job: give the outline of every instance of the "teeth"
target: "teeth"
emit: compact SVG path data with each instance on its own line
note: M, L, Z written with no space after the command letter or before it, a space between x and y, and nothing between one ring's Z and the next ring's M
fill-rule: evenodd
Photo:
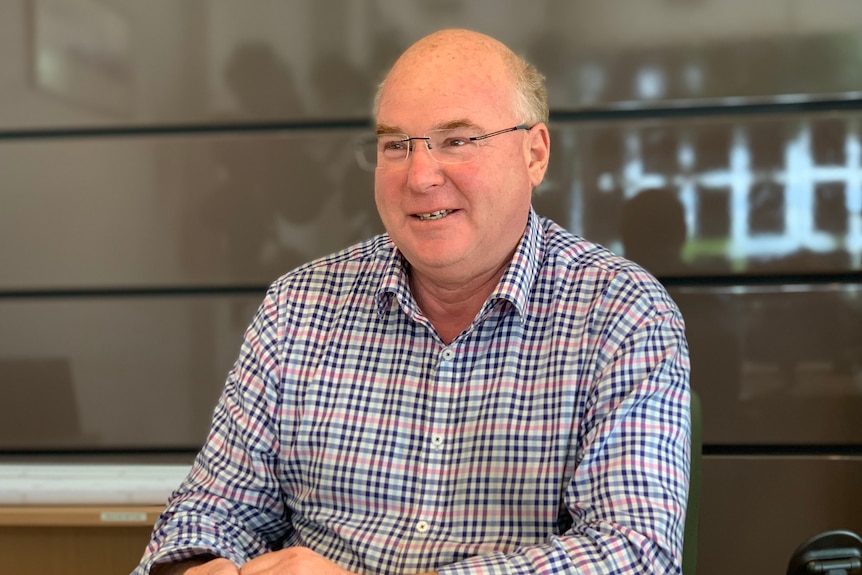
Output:
M451 213L451 210L446 210L444 209L433 212L424 214L417 214L417 217L421 220L425 221L430 220L435 220L440 219Z

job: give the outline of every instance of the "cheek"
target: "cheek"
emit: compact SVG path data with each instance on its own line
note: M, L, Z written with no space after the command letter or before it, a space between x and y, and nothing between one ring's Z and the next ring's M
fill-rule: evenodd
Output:
M398 214L401 210L401 202L404 196L401 179L395 175L381 170L375 177L374 192L374 200L378 215L387 232L393 233L393 227L397 225L398 219Z
M513 156L505 158L506 160L487 165L465 176L465 186L472 185L472 189L481 190L482 198L496 204L502 209L504 203L507 207L512 204L529 203L532 190L528 174L523 165L519 164L520 157Z
M379 170L375 173L374 192L375 201L379 209L384 206L387 201L392 197L392 190L397 188L394 187L396 184L392 174L383 170Z

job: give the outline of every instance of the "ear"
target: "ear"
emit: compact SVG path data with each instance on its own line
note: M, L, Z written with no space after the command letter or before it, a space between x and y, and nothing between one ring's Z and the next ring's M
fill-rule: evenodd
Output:
M550 150L550 142L549 131L545 123L541 122L532 127L528 133L528 143L529 147L528 168L530 180L533 188L536 188L543 180L548 165Z

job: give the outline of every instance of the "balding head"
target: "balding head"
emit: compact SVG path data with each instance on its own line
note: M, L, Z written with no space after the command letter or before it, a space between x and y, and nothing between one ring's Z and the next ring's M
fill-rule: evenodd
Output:
M511 111L519 122L531 125L548 121L547 95L544 78L535 67L518 56L505 45L492 37L474 31L462 29L448 29L433 33L421 39L408 48L396 62L379 87L374 102L374 116L377 117L379 106L389 81L413 70L433 68L455 72L470 71L478 80L511 86Z

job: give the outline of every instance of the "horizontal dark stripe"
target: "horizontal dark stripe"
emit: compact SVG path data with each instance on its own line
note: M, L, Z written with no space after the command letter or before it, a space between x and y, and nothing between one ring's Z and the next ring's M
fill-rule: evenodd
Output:
M7 289L0 289L0 299L78 298L143 297L232 296L230 295L264 295L269 285L253 285L201 286L114 287ZM701 287L811 285L840 284L862 284L862 271L824 274L737 275L705 276L664 276L658 278L666 287Z
M553 111L550 115L551 121L592 121L596 120L611 121L658 118L679 118L713 116L720 116L816 113L834 111L853 111L862 110L862 98L855 96L846 98L832 98L804 101L776 102L755 102L750 99L745 102L738 102L733 99L717 100L706 105L694 101L682 102L669 102L664 105L650 107L617 105L612 107L601 107L593 110Z
M353 129L364 129L372 131L370 119L342 119L336 120L281 121L254 122L155 125L55 128L47 129L43 128L0 130L0 140L68 139L155 136L161 137L206 134L257 133L323 131Z
M47 289L40 288L31 290L21 289L0 290L0 299L60 299L64 298L75 299L129 297L181 297L251 295L263 296L269 287L264 285L240 285L238 286L200 286L166 287L69 288Z
M0 463L24 463L43 460L58 464L67 463L77 463L82 461L119 463L127 461L134 462L161 463L192 462L200 446L189 446L187 447L175 447L159 449L158 447L147 448L133 447L124 448L116 447L102 449L92 448L72 448L56 449L44 448L0 449Z
M862 457L862 445L856 444L724 444L709 444L705 443L702 447L702 455L707 456L747 456L757 457L780 456L815 456L819 457L834 456L857 456Z
M659 280L667 287L704 287L719 286L723 287L732 286L754 286L765 285L770 286L793 285L820 285L836 283L845 284L853 284L862 283L862 271L852 271L848 272L820 273L783 273L766 275L750 274L728 275L678 276L659 276Z
M51 128L29 128L0 130L0 141L9 140L54 139L159 136L178 136L208 134L295 132L364 129L371 130L374 122L369 118L341 118L333 119L285 120L178 124ZM740 103L735 99L717 100L704 105L695 101L669 102L664 105L614 105L575 110L553 110L550 114L550 122L609 121L621 121L633 119L674 118L763 114L816 113L821 112L862 110L862 98L854 97L805 101L777 102L753 102L749 99Z

